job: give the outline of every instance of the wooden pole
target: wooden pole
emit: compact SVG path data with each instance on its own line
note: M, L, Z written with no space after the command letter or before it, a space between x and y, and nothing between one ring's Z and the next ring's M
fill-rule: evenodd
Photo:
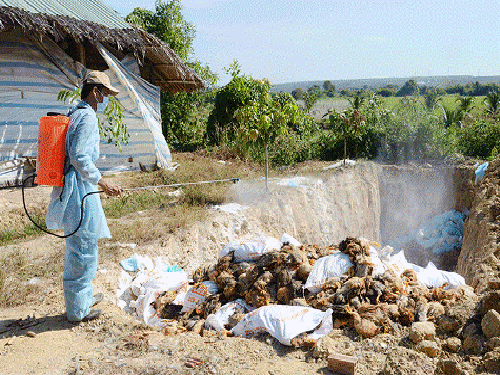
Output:
M265 174L266 190L268 190L268 145L266 142L265 152L266 166L265 170Z
M86 66L85 50L84 46L80 43L77 44L77 45L80 62L81 62L83 66Z

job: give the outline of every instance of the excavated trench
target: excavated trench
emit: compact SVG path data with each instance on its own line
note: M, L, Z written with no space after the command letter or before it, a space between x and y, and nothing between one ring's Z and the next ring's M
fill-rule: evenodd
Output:
M467 231L468 219L465 220L465 235L462 246L467 249L467 256L460 256L461 248L442 254L435 254L409 238L418 232L419 228L434 217L451 210L467 213L472 210L476 194L473 165L424 165L388 166L365 161L354 166L335 168L314 176L271 180L269 194L258 193L255 184L243 183L235 189L239 197L238 201L250 207L245 213L244 228L248 227L248 222L255 222L250 227L265 228L264 234L279 238L285 231L303 243L323 245L336 244L347 237L362 237L376 241L383 245L399 243L408 261L425 267L430 260L440 269L458 271L471 284L478 268L465 263L480 263L481 259L473 256L480 233ZM468 262L458 261L467 258Z

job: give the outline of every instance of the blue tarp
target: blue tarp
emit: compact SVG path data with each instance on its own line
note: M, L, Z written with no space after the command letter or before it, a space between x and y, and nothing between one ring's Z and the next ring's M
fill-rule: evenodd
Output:
M475 182L476 183L484 177L486 171L489 164L489 162L486 162L478 166L475 172L476 175Z
M456 247L461 247L464 233L464 222L466 215L456 210L452 210L440 215L436 216L431 220L422 226L415 236L415 241L425 248L432 248L433 253L438 254L444 253L452 251Z

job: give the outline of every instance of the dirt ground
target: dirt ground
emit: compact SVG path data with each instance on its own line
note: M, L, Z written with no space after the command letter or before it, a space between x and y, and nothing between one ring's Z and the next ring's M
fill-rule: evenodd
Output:
M104 292L105 297L98 307L104 310L104 316L95 321L76 324L66 321L62 285L62 274L49 278L32 278L41 292L32 297L30 303L20 306L0 309L0 374L141 374L185 374L202 373L225 374L296 374L327 373L325 361L313 359L309 353L283 346L273 339L250 340L235 338L203 337L191 334L184 334L171 338L147 328L116 306L116 292L120 268L115 259L130 256L135 252L152 256L175 256L179 254L165 254L166 248L159 243L146 245L136 244L115 244L111 241L100 243L100 263L97 276L94 282L94 292ZM35 239L2 247L3 254L29 253L32 258L46 256L48 252L63 255L65 241L46 234ZM3 221L13 217L12 213L22 209L21 191L16 189L0 189L0 216ZM39 187L27 191L29 208L41 205L48 200L51 188ZM198 358L202 360L195 368L188 368L185 363L190 358Z
M217 336L202 337L188 332L169 337L145 326L118 308L116 292L121 268L117 262L136 253L153 257L161 255L189 272L205 262L214 262L221 245L228 238L224 234L231 228L230 217L225 213L212 211L204 223L196 223L191 227L151 243L120 244L112 241L100 241L100 262L97 277L94 282L94 291L104 293L104 299L98 307L105 312L98 320L77 324L66 321L62 285L62 272L46 277L33 277L29 281L38 287L38 291L28 298L29 302L20 306L0 308L0 374L175 374L329 374L325 354L331 351L341 354L356 356L359 360L357 374L423 374L443 373L436 370L439 360L413 350L404 331L396 335L380 335L372 339L361 339L351 330L337 330L314 349L300 349L284 346L270 336L248 339ZM48 255L63 259L65 241L48 235L43 235L35 239L3 247L2 254L29 254L31 258L53 259ZM22 207L20 191L13 189L0 190L0 219L5 220ZM204 254L200 255L197 247L200 243L193 243L192 249L181 253L171 244L188 243L183 249L189 248L189 239L194 236L211 238L211 244L204 247ZM467 362L448 352L447 357L458 363L462 371L456 374L475 374L475 363L481 359L469 356ZM30 191L29 203L34 206L49 199L50 188L37 188ZM247 230L251 231L253 223L249 221ZM131 221L131 225L136 225L137 221Z

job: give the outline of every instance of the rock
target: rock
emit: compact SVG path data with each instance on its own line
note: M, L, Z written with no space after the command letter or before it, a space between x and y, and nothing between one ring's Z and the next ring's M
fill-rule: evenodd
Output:
M456 337L451 337L447 339L446 338L445 345L451 353L452 352L456 353L457 352L461 349L462 343L460 339Z
M488 352L484 355L484 366L487 371L491 373L498 374L500 373L500 348L496 348L495 350Z
M409 333L409 339L414 343L419 343L425 340L434 340L436 332L434 324L431 322L425 321L427 322L414 322L410 328Z
M497 278L492 278L488 280L488 289L493 290L499 290L500 288L500 278L496 277Z
M228 324L230 328L232 328L236 326L240 321L244 319L245 315L245 314L238 312L233 313L228 319Z
M376 336L378 332L378 328L376 324L371 320L366 319L362 318L358 319L355 318L354 327L359 335L364 338L370 338Z
M164 328L164 332L165 336L172 337L177 333L177 325L168 325Z
M500 347L500 337L493 337L488 341L487 345L490 350L494 350L495 348Z
M438 302L429 302L428 305L428 313L427 311L428 317L433 317L435 318L444 314L445 312L445 310L442 304Z
M474 315L476 304L476 295L470 296L466 293L469 289L462 289L464 296L460 297L462 294L458 294L459 301L451 306L446 307L444 314L437 317L436 322L437 326L444 331L449 333L456 332L466 324L470 317Z
M462 348L466 353L471 354L479 355L483 353L484 349L485 339L481 332L481 327L477 324L472 323L465 327L463 331L463 337Z
M313 350L313 356L316 358L323 358L328 356L330 352L332 352L336 350L339 337L341 337L343 334L342 330L334 330L330 333L320 338L317 342Z
M487 294L481 299L480 306L480 312L482 315L486 314L489 310L493 309L500 313L500 290L496 290L498 291L492 291Z
M484 316L481 322L481 325L484 336L489 339L491 338L500 336L500 313L495 310L491 309Z
M425 340L420 342L417 346L417 350L422 352L426 354L426 355L431 358L435 358L440 354L441 350L440 346L436 342L428 340Z
M436 319L436 324L438 328L445 332L449 333L456 332L460 327L460 322L457 320L447 315L443 314L439 315Z
M483 336L477 333L473 333L475 334L468 335L464 338L463 342L462 347L465 352L469 354L479 355L483 352L484 346L484 340Z
M420 352L409 349L402 349L395 351L389 351L386 356L385 364L383 370L376 374L391 375L429 375L435 373L435 366L432 359ZM411 369L407 368L411 365Z
M462 374L462 370L460 364L455 361L451 359L443 359L438 362L437 367L443 374L450 375L458 375Z
M31 331L27 331L26 334L26 336L31 338L35 338L37 334L35 332Z

